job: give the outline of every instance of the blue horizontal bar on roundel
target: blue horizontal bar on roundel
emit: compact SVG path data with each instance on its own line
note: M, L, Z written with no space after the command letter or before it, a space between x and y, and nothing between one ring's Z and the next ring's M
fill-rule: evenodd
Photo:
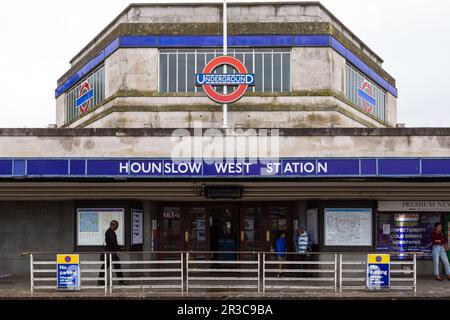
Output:
M377 100L373 97L364 91L360 89L358 89L358 94L359 98L360 98L365 101L374 106L376 106L376 104Z
M228 85L232 86L247 85L255 85L255 78L254 74L196 74L196 86L210 85L219 86Z
M76 105L77 109L79 107L88 101L93 98L94 94L94 92L92 88L91 90L86 93L82 96L76 100Z

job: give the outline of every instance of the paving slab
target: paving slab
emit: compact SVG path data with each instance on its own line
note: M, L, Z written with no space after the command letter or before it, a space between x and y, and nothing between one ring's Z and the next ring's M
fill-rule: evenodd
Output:
M37 300L44 299L69 300L73 299L80 300L103 299L110 300L226 300L256 299L261 300L333 300L338 299L403 300L419 299L423 300L450 300L450 281L445 281L439 282L431 278L419 278L417 284L417 292L409 291L396 291L390 290L386 291L348 290L344 292L324 291L269 292L263 293L239 291L215 291L209 290L195 291L186 293L174 292L153 292L148 290L128 289L118 289L112 293L106 293L103 291L97 291L87 290L72 292L51 291L50 290L31 293L29 278L8 276L9 277L0 277L0 299L4 300L29 299Z

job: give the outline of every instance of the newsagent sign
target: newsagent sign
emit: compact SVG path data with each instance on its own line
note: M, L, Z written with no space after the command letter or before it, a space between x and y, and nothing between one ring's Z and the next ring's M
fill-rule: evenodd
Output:
M413 212L450 212L450 201L441 200L443 201L380 201L378 204L378 211L383 212L406 212L404 211Z

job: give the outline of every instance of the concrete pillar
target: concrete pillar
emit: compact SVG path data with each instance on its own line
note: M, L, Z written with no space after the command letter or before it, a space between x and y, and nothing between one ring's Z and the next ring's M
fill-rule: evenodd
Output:
M119 49L105 61L105 97L107 98L113 95L118 91L123 90L148 91L158 91L158 50L154 48L133 48L131 49Z
M63 93L56 99L56 123L57 127L59 127L63 126L66 122L67 121L66 116L66 107L65 103L66 95L67 94Z
M292 86L294 91L316 91L329 90L344 94L345 69L346 63L345 59L331 48L292 48Z
M156 202L148 201L144 201L143 205L144 213L144 244L143 249L145 252L149 252L157 248L152 248L152 241L153 229L152 231L153 220L157 220L157 204Z
M396 127L397 123L397 99L393 95L388 92L386 95L386 120L389 126Z

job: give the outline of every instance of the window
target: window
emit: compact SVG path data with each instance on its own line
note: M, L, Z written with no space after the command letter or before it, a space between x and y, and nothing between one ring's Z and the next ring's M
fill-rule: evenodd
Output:
M346 70L346 97L356 106L363 111L372 115L382 121L385 121L385 107L386 93L372 81L366 78L354 68L350 65L347 65Z
M249 73L255 73L255 87L249 87L249 92L291 92L291 67L290 50L278 49L236 49L229 51L229 55L233 56L240 60L246 67ZM160 50L160 92L166 93L169 92L177 93L198 92L203 92L203 88L195 86L195 73L201 73L208 62L214 58L222 55L223 51L220 49L192 49L188 50ZM216 72L223 73L223 68L219 68Z
M104 65L87 77L77 85L73 88L68 91L66 95L66 123L76 118L83 113L82 108L87 106L85 112L101 103L105 98L105 76ZM79 105L80 101L84 101L79 99L86 99L86 103L81 106L77 106L77 100ZM89 87L85 87L86 83L88 83ZM90 89L93 92L89 93Z

